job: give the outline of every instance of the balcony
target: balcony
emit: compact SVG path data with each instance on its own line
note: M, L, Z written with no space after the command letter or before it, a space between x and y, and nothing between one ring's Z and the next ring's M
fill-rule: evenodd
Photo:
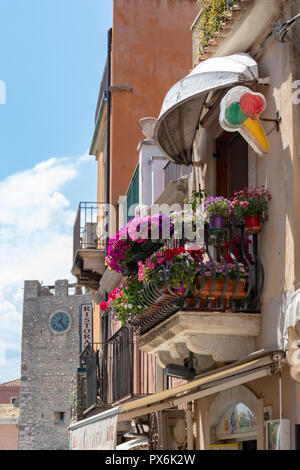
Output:
M213 367L217 364L224 364L239 360L257 349L256 345L261 326L260 299L264 283L264 270L259 258L258 247L258 234L249 235L246 239L244 226L229 223L224 234L211 235L207 225L205 225L204 238L207 261L199 257L199 273L193 281L191 263L188 258L176 265L176 273L180 272L181 281L178 285L178 275L175 283L171 267L165 266L157 271L155 280L143 285L139 298L143 308L143 313L132 317L132 323L139 333L139 348L143 351L156 355L161 366L165 368L168 364L185 365L190 354L193 353L194 366L198 374ZM206 278L206 270L210 269L210 277ZM224 254L224 241L227 248L227 255ZM221 282L219 272L223 272ZM237 253L237 239L239 244ZM235 273L233 279L231 273Z
M165 165L164 170L164 186L166 189L168 185L172 182L182 177L187 176L192 172L192 168L191 164L190 166L179 165L170 161Z
M74 225L73 234L73 261L72 274L76 277L79 284L94 290L98 289L100 280L105 270L105 257L106 239L101 235L105 232L103 224L103 207L102 203L80 202Z
M283 0L206 0L202 2L202 7L192 26L193 38L193 65L196 66L199 62L207 59L211 57L222 57L240 52L250 51L251 45L255 44L260 37L272 23L278 14L283 3Z

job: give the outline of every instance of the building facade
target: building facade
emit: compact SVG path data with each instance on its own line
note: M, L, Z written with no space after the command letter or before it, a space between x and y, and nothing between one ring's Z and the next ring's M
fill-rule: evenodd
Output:
M180 78L192 63L189 28L198 9L196 0L163 0L156 3L154 9L152 0L127 1L113 0L113 28L108 32L107 62L103 73L95 115L95 130L89 153L95 156L98 174L97 203L80 203L74 226L74 260L72 272L77 278L79 284L89 287L93 292L95 304L93 320L94 329L93 352L98 361L93 389L97 388L92 405L89 400L85 417L124 401L154 393L157 374L163 380L162 371L158 371L155 357L144 353L138 347L137 338L132 329L122 328L119 322L115 322L113 312L100 310L99 305L121 281L121 275L107 269L104 262L108 233L112 234L134 217L134 206L139 204L143 181L147 181L153 190L153 194L144 189L142 199L149 198L153 203L161 190L156 183L160 178L162 186L163 168L168 162L151 139L144 138L139 119L158 114L163 96L172 83ZM123 436L131 427L130 422L120 428L118 441L122 442ZM107 215L102 203L109 203L111 212Z
M121 150L115 153L109 138L108 162L112 159L106 186L109 196L106 200L118 205L116 227L110 226L111 235L121 228L144 206L149 212L155 204L172 206L171 212L183 211L186 201L201 205L203 194L231 199L244 188L266 188L271 194L268 210L251 229L243 218L230 216L222 227L211 227L203 220L196 239L198 275L192 278L195 260L190 253L191 244L185 233L179 238L164 239L164 249L180 249L177 253L184 253L182 260L178 259L177 283L172 285L172 262L165 262L164 271L158 270L159 276L143 281L137 289L139 302L135 302L122 328L116 321L117 305L101 310L99 327L104 375L108 357L128 361L120 343L127 334L140 357L148 358L142 369L149 372L149 358L155 361L152 376L153 388L144 391L143 397L131 396L130 400L110 400L111 408L98 415L93 422L80 422L71 430L73 447L83 446L82 432L93 433L97 426L112 426L119 438L94 445L99 449L112 448L132 437L127 423L140 427L140 438L148 438L148 449L222 449L247 450L298 449L300 417L299 400L299 323L300 319L299 268L300 244L299 223L299 113L298 86L300 22L298 1L289 0L233 0L228 2L204 0L197 3L198 10L191 23L190 48L193 53L193 71L187 66L179 81L167 89L162 84L159 95L165 93L160 112L140 106L138 117L158 116L157 120L141 120L146 139L141 140L132 135L132 146L138 145L139 156L138 165L127 166L129 175L124 171L124 186L112 184L110 179L119 178L123 160ZM136 281L138 262L145 263L145 253L136 249L122 274L103 269L95 298L99 304L117 287ZM222 104L232 90L247 87L247 95L258 97L265 104L254 114L240 115L226 127L220 115ZM120 89L111 89L113 100L115 92L123 95L118 110L121 117L136 87L124 79ZM99 392L107 395L112 388L120 389L120 384L113 375L107 374ZM255 123L260 115L259 133L241 128L248 115ZM106 126L95 128L103 145ZM154 255L154 248L148 244L148 256ZM183 43L176 46L174 54L183 50ZM217 290L217 280L223 278L222 287ZM118 46L118 38L114 34L113 48ZM100 182L106 171L100 166ZM101 215L97 225L104 229ZM246 271L248 280L240 282ZM91 153L97 148L97 137ZM233 289L227 292L233 278ZM229 104L240 105L237 99ZM205 280L212 278L208 288ZM132 375L135 386L138 377Z
M68 284L68 280L57 280L54 286L42 287L38 281L25 281L24 292L21 375L20 398L19 444L19 450L33 450L46 449L51 450L68 449L69 444L67 428L70 420L70 409L69 400L71 385L75 370L79 365L79 319L81 306L91 302L90 295L82 295L82 290Z
M18 433L19 411L20 378L12 381L0 384L0 450L18 450Z

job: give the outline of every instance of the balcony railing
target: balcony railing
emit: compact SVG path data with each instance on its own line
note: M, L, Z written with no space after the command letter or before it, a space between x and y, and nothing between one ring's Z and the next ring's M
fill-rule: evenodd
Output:
M105 230L103 219L103 203L91 202L80 202L76 216L73 231L73 259L75 260L77 251L81 249L105 249L106 245Z
M251 251L246 245L250 243L250 238L245 238L245 225L236 225L229 223L226 228L225 234L210 235L208 225L205 223L204 234L204 241L206 254L210 268L211 275L207 286L205 274L207 263L199 256L199 271L197 281L193 280L191 263L188 257L179 262L167 265L159 266L155 273L155 280L143 285L139 294L139 300L143 313L138 315L133 311L131 323L141 335L179 310L223 311L251 313L260 313L260 297L264 284L264 270L258 254L258 234L251 235ZM218 274L221 268L222 273L222 286L217 289ZM224 239L227 240L227 262L224 256ZM238 239L239 260L236 256L236 245ZM235 274L234 279L230 273L233 267ZM180 272L180 279L178 284L178 272ZM189 296L189 292L193 292L193 296Z
M166 188L170 182L175 180L183 176L189 175L190 174L192 170L192 166L180 165L174 163L170 161L171 162L168 162L164 168L164 187Z
M87 380L86 407L87 409L93 405L101 403L105 405L114 403L132 396L145 395L153 392L153 380L151 381L151 371L155 374L150 362L155 359L143 352L138 350L135 334L132 328L122 327L104 343L91 343L80 356L81 367L85 367Z

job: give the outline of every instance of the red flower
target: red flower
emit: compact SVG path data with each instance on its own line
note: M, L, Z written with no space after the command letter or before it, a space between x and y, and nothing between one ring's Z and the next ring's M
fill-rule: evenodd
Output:
M201 250L196 250L190 249L192 250L188 250L188 253L192 256L195 261L198 261L203 259L203 255Z
M100 309L103 311L107 311L108 306L107 302L103 302L101 303L100 304Z
M165 258L169 261L177 255L185 252L185 248L183 247L178 247L180 248L167 249L164 253Z

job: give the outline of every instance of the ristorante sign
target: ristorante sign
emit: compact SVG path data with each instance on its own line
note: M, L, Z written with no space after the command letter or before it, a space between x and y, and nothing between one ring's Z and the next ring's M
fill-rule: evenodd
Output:
M93 340L93 310L92 303L88 303L86 304L82 304L81 306L80 317L80 352L81 352L86 348L88 344L92 344Z

